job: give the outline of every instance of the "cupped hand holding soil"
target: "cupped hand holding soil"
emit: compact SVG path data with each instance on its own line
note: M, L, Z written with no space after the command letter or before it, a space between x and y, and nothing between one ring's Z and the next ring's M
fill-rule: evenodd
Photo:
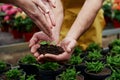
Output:
M44 54L48 53L46 54L50 53L48 54L53 54L57 55L63 53L64 51L62 47L56 45L48 44L46 44L42 45L44 44L40 45L40 46L37 50L39 54Z

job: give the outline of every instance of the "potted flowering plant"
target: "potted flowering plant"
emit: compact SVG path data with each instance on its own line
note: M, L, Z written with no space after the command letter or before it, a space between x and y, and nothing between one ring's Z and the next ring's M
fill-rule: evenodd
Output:
M107 24L111 22L112 22L112 7L111 9L112 5L112 1L110 0L105 0L103 4L102 8L104 11L104 17Z
M119 0L114 0L113 7L112 5L113 13L113 24L115 28L120 28L120 14L119 16L120 12L120 4L119 6L120 2Z
M36 27L32 20L27 16L26 18L21 21L23 22L21 22L23 26L22 25L23 29L23 36L26 42L28 42L34 33L34 28Z
M15 16L17 12L19 12L20 9L10 4L2 4L1 7L1 12L5 13L4 17L3 15L3 21L2 19L1 23L4 29L5 28L8 32L8 29L12 26L14 25L12 24L14 19L14 15Z

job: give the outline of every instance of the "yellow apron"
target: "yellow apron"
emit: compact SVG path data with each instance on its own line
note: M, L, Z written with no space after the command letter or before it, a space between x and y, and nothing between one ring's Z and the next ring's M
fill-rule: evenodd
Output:
M81 46L81 47L84 51L90 43L94 42L98 44L102 47L102 30L104 29L105 23L103 15L103 10L101 9L98 13L93 24L92 25L79 39L78 41L78 45ZM64 11L65 15L62 27L60 35L60 39L63 39L66 35L70 28L76 18L78 13L82 7L83 3L84 5L85 0L62 0L64 8Z

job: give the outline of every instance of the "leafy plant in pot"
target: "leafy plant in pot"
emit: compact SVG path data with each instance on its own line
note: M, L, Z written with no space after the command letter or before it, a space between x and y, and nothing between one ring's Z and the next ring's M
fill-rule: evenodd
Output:
M120 55L120 46L115 46L111 49L110 54L110 55L115 56L116 55Z
M5 77L4 73L11 69L11 64L9 64L4 61L0 60L0 79L3 79Z
M110 42L108 46L110 50L115 46L119 46L120 44L120 39L114 39L114 40Z
M11 64L4 62L6 61L1 61L0 59L0 74L1 74L9 70L10 68L11 70Z
M111 67L111 70L115 69L120 68L120 55L115 55L117 56L107 56L107 63L105 64L107 64L110 69Z
M84 76L79 73L81 72L77 72L75 68L74 67L72 68L67 68L66 71L65 71L56 77L56 80L84 80Z
M88 52L88 54L85 58L84 61L91 62L92 62L95 61L93 62L100 61L105 62L105 60L106 58L102 55L100 51L96 50Z
M5 73L6 79L3 80L25 80L25 75L26 75L23 71L16 68L12 69L8 71Z
M83 62L83 58L80 57L80 55L76 55L74 52L73 54L70 59L69 59L67 63L65 63L65 64L67 68L70 67L75 67L76 71L80 71L82 74L83 72L86 67L84 63Z
M27 55L26 55L23 57L18 61L18 65L21 67L19 68L24 70L24 73L25 71L27 75L31 75L32 73L32 75L36 74L34 75L38 74L38 69L36 65L37 63L38 65L38 63L33 55L29 54Z
M86 62L86 66L85 73L86 74L85 78L87 78L89 80L89 79L94 80L103 80L107 77L111 75L111 70L109 68L108 69L104 63L98 61L96 62Z
M96 51L101 51L101 47L96 43L92 42L94 43L90 43L86 49L88 52L91 51L98 50Z
M120 80L120 70L118 69L119 70L114 70L111 75L111 76L108 77L104 80Z
M65 70L65 67L64 66L59 64L56 62L47 62L39 64L37 66L39 69L39 78L42 80L55 80L55 77L60 74Z

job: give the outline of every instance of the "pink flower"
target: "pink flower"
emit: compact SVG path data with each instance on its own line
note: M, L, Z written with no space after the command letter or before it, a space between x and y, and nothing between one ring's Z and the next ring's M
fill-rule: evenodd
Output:
M10 17L9 16L5 16L4 19L4 21L6 21L10 20Z
M11 9L13 6L9 4L5 4L1 6L1 10L4 11Z
M9 10L7 10L5 11L6 15L10 15L9 16L13 15L17 13L17 8L13 8Z

